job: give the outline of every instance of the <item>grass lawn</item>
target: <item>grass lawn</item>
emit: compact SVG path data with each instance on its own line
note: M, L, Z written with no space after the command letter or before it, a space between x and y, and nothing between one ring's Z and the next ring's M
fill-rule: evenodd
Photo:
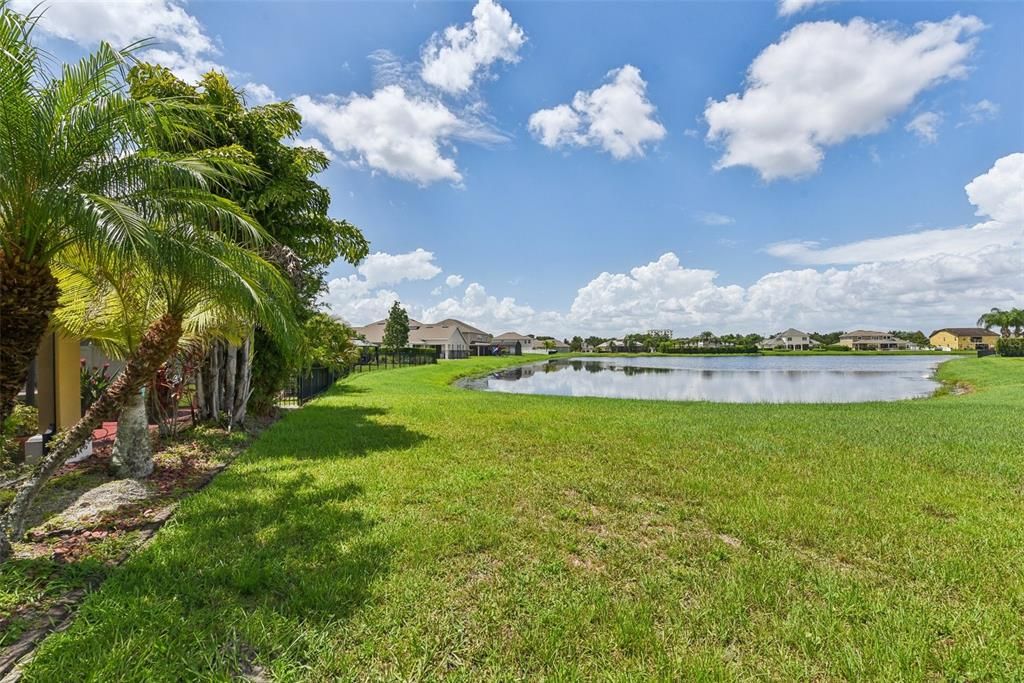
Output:
M448 386L455 377L507 364L515 359L474 359L356 376L274 426L209 487L187 500L149 546L118 569L86 602L71 628L48 639L27 671L27 681L173 680L246 676L277 680L395 679L522 679L1019 680L1024 670L1024 360L986 358L952 360L939 370L943 379L974 385L973 393L886 404L830 405L726 405L490 394Z

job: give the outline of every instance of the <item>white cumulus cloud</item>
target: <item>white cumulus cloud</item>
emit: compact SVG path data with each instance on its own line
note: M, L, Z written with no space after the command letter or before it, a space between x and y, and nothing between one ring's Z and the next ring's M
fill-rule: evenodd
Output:
M778 12L779 16L789 16L800 12L810 7L831 0L779 0L778 5Z
M990 217L995 221L1006 223L1024 223L1024 153L1017 152L1000 158L989 171L971 181L965 188L969 201L977 207L976 215Z
M464 279L461 275L454 274L447 276L445 282L449 288L453 288L457 287L463 283Z
M453 140L460 139L481 142L495 142L505 139L477 124L462 119L438 100L408 94L400 85L389 85L377 90L369 97L355 93L343 98L332 95L318 99L305 95L295 98L294 103L303 118L304 124L325 137L336 151L358 165L364 165L397 178L426 185L439 181L448 181L458 186L463 178L451 156L454 152Z
M637 67L628 64L605 75L609 82L592 91L577 91L571 104L563 104L536 112L529 118L529 128L540 143L548 147L573 146L598 146L617 159L644 156L646 145L659 141L666 136L666 129L655 117L656 107L647 99L646 84Z
M330 280L322 300L331 312L354 324L365 324L383 317L394 300L400 300L399 294L387 287L410 281L424 281L432 279L443 271L434 262L434 253L419 248L411 252L396 254L377 252L371 254L356 268L357 272L346 277L338 277Z
M247 82L243 88L248 102L253 105L262 105L277 101L278 99L275 93L267 84Z
M729 225L735 223L735 219L730 216L716 212L701 212L696 215L697 220L706 225L713 226L720 226Z
M386 252L376 252L367 256L357 268L358 273L363 276L368 287L374 287L399 283L404 280L430 280L443 271L434 262L434 253L420 248L411 252L399 254L390 254Z
M968 119L957 124L957 128L969 124L977 124L994 119L1000 114L1000 105L987 99L982 99L977 102L965 106L964 110L967 115Z
M707 140L723 144L724 152L715 166L720 169L736 166L751 166L767 181L804 176L817 171L824 157L824 149L854 137L877 133L886 128L892 117L906 109L921 92L947 79L964 78L968 72L967 61L975 46L974 36L985 27L977 17L956 15L940 22L919 22L911 32L902 31L887 23L873 23L859 17L844 25L831 21L800 24L783 35L779 41L762 51L749 66L744 93L732 93L720 101L710 100L703 113L709 126Z
M424 310L423 314L428 322L450 318L456 318L497 334L512 328L517 324L531 324L537 312L530 306L517 303L514 297L499 298L489 294L481 284L473 282L469 284L461 298L450 297Z
M495 62L515 63L519 60L518 51L526 39L522 28L514 23L509 12L493 0L479 0L472 11L473 20L462 26L449 26L440 34L435 34L423 49L421 75L423 81L450 94L464 93L472 88L476 75L485 72Z
M905 129L914 134L923 142L929 144L935 143L938 139L938 129L942 122L943 118L941 114L929 111L917 115L906 125Z

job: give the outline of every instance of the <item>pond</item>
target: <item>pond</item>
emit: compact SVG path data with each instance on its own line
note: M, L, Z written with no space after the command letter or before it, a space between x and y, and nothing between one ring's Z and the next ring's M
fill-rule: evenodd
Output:
M586 358L557 359L506 369L485 377L462 381L462 386L479 390L526 394L737 403L843 403L899 400L929 396L940 386L933 376L937 366L953 356L901 356L673 356Z

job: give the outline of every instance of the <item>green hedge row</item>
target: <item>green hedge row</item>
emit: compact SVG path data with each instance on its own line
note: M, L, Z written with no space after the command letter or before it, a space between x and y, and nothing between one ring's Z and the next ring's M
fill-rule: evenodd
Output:
M679 354L756 354L760 353L759 349L755 346L704 347L678 346L662 343L659 347L660 353Z
M1001 338L997 341L996 348L999 355L1009 357L1024 357L1024 337L1014 337L1010 338Z

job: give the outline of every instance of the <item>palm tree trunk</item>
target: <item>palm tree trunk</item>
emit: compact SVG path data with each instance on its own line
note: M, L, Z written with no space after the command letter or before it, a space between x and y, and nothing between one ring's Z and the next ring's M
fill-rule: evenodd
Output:
M127 359L123 370L77 423L56 441L20 487L0 524L0 561L6 560L11 554L10 539L19 540L24 534L28 510L37 493L58 468L80 450L104 420L114 417L122 407L150 381L160 367L175 351L182 332L182 319L166 313L148 328L135 352Z
M227 344L226 349L224 395L223 405L228 419L228 425L230 428L234 415L235 391L236 383L238 347L233 344Z
M205 419L206 400L205 396L203 376L203 364L201 361L194 373L195 395L195 403L198 407L198 418L201 420Z
M210 416L212 420L217 420L220 408L221 383L220 376L220 342L215 342L211 350L211 364L210 368L211 384L211 401Z
M241 369L234 410L234 420L240 423L244 423L247 410L248 401L251 395L252 357L253 336L250 334L246 339L240 350L241 360Z
M149 475L154 468L145 400L141 391L128 398L119 416L114 444L112 450L111 468L119 478L141 479Z
M25 384L31 362L35 357L42 338L46 331L51 313L57 308L59 293L57 282L47 264L24 260L19 251L0 251L0 325L2 329L0 336L0 423L12 412L16 397Z

